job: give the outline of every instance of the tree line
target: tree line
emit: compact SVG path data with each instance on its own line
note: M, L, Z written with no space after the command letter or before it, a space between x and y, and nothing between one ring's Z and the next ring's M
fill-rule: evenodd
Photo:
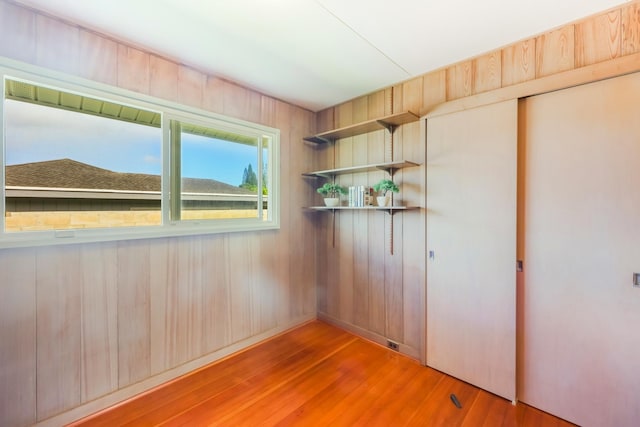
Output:
M253 192L257 192L258 184L258 179L256 174L251 164L244 168L242 182L238 187L247 189ZM263 168L262 175L262 194L265 195L267 194L267 165L265 164Z

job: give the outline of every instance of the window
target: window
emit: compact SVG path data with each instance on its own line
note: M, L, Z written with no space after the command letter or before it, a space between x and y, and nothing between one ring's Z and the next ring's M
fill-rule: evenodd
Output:
M4 127L5 141L5 233L28 231L161 225L161 205L160 190L162 137L159 113L121 105L12 79L5 79Z
M2 187L4 191L1 203L4 213L0 235L0 247L31 243L40 244L71 237L70 241L90 241L129 238L278 228L278 130L233 119L96 84L63 77L56 79L22 70L0 68L3 74L4 97L0 111L3 117Z
M179 149L173 159L172 167L182 178L180 182L180 191L175 191L180 197L171 208L172 219L189 220L198 220L214 218L245 218L262 219L268 217L268 174L270 139L259 134L240 134L230 129L212 128L204 125L171 120L172 144Z

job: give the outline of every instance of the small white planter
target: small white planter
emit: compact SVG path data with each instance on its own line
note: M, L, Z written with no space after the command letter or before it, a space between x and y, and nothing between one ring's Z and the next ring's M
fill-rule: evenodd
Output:
M340 203L340 199L338 198L324 198L324 202L327 207L335 207L339 206Z
M385 207L387 206L389 202L389 198L386 196L380 196L376 197L377 201L377 205L380 207Z

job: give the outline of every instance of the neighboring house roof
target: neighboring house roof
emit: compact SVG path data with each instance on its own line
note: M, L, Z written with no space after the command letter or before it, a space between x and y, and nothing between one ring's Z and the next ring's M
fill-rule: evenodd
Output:
M157 175L116 172L68 159L55 160L14 165L9 165L5 167L6 178L5 185L9 187L32 187L101 190L160 192L161 188L161 177ZM256 194L248 190L212 179L182 178L183 192L194 193Z

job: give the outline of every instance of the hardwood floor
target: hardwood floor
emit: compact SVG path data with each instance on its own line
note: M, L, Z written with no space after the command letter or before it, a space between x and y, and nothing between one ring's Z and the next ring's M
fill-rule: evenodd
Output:
M72 426L202 426L207 425L230 426L428 426L571 426L571 424L523 404L513 406L510 402L432 369L424 367L411 359L322 322L314 321L309 323L200 370L115 407L77 422ZM461 404L459 410L449 398L453 392Z

